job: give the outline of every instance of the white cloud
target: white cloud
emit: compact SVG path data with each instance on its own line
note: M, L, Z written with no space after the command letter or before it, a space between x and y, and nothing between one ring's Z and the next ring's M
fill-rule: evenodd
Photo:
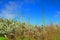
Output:
M10 14L10 12L5 10L4 9L0 15L1 17L9 19L8 18L14 19L13 18L17 17L16 16L15 14Z
M20 13L20 17L22 13L22 10L21 10L24 4L23 0L22 2L21 0L20 5L19 2L15 1L9 1L9 2L4 4L4 8L2 9L1 10L0 17L7 18L8 19L9 18L13 19L19 16L17 13Z
M58 14L60 14L60 12L55 12Z
M10 2L7 4L5 4L5 8L3 9L2 10L1 14L0 15L1 17L6 18L11 18L12 19L16 17L16 13L15 10L17 10L17 4L14 2Z
M53 17L60 17L60 12L56 12L56 15Z

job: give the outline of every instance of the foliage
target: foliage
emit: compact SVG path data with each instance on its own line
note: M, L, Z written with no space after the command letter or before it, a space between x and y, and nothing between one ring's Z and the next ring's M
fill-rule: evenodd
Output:
M1 37L0 36L0 40L7 40L7 38Z
M51 23L51 25L48 26L45 26L43 25L43 27L37 25L31 25L24 22L24 23L22 23L18 21L15 21L11 19L2 19L2 18L0 18L0 40L7 40L8 39L8 40L60 40L60 26L59 25L54 25ZM7 38L7 39L4 39ZM5 36L5 35L7 35ZM4 37L6 37L4 38Z

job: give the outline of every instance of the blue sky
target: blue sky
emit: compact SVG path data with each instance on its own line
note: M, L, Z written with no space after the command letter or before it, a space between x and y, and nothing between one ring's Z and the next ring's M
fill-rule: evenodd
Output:
M42 3L44 3L44 8L45 18L46 24L49 24L51 21L55 24L60 23L60 0L12 0L14 1L10 0L3 0L1 1L0 2L0 17L6 18L10 18L18 20L18 16L20 16L20 20L23 20L24 22L28 22L28 17L30 17L30 24L36 24L41 25L42 23ZM23 15L23 19L22 17Z

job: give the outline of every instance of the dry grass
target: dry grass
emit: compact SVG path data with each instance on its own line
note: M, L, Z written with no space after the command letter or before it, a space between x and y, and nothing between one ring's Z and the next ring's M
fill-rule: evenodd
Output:
M36 25L35 26L27 24L28 23L23 23L11 20L5 19L0 18L0 35L1 37L5 35L7 36L8 40L60 40L60 26L56 25L53 25L53 24L47 27L42 26L44 27L42 28Z

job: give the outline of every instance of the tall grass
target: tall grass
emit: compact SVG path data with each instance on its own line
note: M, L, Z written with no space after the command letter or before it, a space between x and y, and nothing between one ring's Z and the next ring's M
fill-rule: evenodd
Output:
M23 23L9 19L8 21L8 19L4 19L0 18L0 40L60 40L60 26L58 25L54 25L52 24L48 26L44 27L44 24L43 26L43 27L42 27L35 25L36 26L25 23ZM43 28L45 29L42 29ZM2 38L3 37L5 38ZM8 39L5 39L6 38Z

